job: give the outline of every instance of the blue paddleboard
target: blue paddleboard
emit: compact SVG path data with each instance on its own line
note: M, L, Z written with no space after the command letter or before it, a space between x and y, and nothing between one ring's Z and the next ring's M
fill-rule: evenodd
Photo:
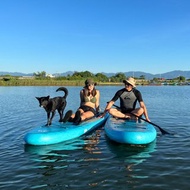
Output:
M105 124L104 129L105 127L105 132L109 139L110 139L116 142L121 143L132 144L137 145L144 144L148 144L155 140L157 134L156 130L153 125L143 121L126 120L120 119L116 119L111 116L109 116Z
M24 136L24 140L26 144L35 145L47 145L59 143L79 137L88 133L104 124L108 116L108 114L107 113L104 117L100 118L101 117L96 117L89 120L83 122L78 125L75 125L71 122L61 123L57 122L54 123L50 126L40 126L35 128L30 131Z

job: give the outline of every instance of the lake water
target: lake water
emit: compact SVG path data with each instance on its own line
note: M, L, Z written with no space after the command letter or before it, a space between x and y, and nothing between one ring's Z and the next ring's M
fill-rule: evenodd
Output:
M140 147L118 144L109 141L105 135L103 126L86 137L75 139L68 142L46 146L29 146L24 144L23 137L28 131L35 127L46 123L46 114L44 110L38 106L38 102L34 97L50 95L52 97L63 94L55 91L58 87L0 87L0 106L1 110L0 141L0 189L7 190L12 189L19 190L28 189L59 190L72 190L76 189L91 190L128 190L132 189L149 190L189 190L190 168L190 114L189 110L190 106L190 86L139 86L138 89L142 92L144 100L146 104L151 121L167 131L174 133L174 135L163 135L157 130L158 133L156 141L147 146L140 146ZM104 109L106 102L110 100L116 91L123 86L97 86L101 94L101 108ZM68 100L68 104L65 111L69 109L75 110L79 105L79 92L82 87L68 87L69 93ZM57 114L53 121L59 120Z

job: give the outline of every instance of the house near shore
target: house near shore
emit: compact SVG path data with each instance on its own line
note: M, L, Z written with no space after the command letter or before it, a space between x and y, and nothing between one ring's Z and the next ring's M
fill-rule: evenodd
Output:
M55 76L51 74L46 74L46 77L53 78L55 78Z

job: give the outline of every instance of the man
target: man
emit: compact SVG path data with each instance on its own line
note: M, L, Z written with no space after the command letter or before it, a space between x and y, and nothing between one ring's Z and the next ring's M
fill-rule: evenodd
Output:
M132 118L132 114L134 114L137 116L142 116L144 113L146 120L150 121L148 115L146 107L144 102L143 101L141 93L134 87L136 87L135 83L135 79L131 77L127 78L129 79L123 80L124 85L125 83L125 88L123 88L117 91L113 98L108 103L105 109L105 112L108 112L115 117L120 118ZM118 99L120 99L120 108L111 108ZM138 108L136 108L136 104L138 100L140 107Z

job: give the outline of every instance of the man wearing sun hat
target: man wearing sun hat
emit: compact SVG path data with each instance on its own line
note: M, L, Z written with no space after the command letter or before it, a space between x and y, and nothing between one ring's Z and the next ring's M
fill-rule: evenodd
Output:
M135 83L136 83L135 79L131 77L130 77L127 79L123 80L123 83L128 83L132 85L134 89L135 86L136 87Z
M136 114L134 115L140 116L144 114L146 120L150 121L148 115L147 111L146 106L142 98L141 92L135 88L136 86L136 82L134 78L130 77L122 81L124 82L125 88L123 88L117 91L112 99L108 103L106 107L104 112L108 112L115 117L120 118L131 118L132 114L129 113L131 113ZM119 98L120 100L120 108L112 108L112 107L114 104ZM138 102L140 106L141 107L136 108L136 103Z

